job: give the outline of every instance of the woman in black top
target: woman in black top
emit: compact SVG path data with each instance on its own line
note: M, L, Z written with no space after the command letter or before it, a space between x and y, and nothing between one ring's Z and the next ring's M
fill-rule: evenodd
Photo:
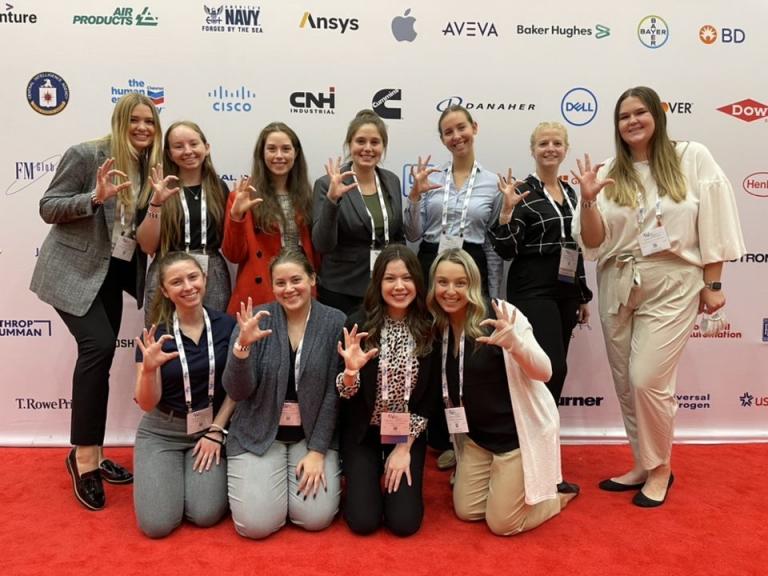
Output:
M548 379L551 372L549 359L533 337L530 326L522 313L505 302L494 303L490 312L482 297L480 273L471 256L463 250L451 249L439 254L431 269L432 284L428 296L428 305L435 319L436 344L433 353L435 360L433 375L441 387L449 429L454 435L458 461L453 496L455 512L461 520L486 520L491 531L499 535L512 535L535 527L560 512L578 492L578 487L571 484L560 487L559 421L556 408L542 381ZM490 337L484 326L494 327Z

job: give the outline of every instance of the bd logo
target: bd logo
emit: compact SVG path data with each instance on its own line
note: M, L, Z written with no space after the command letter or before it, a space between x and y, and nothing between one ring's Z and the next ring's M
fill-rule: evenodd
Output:
M699 31L699 40L706 45L712 45L720 38L720 43L736 44L740 44L744 42L746 38L746 34L744 30L739 28L720 28L719 34L716 27L708 24L701 27Z
M768 197L768 172L756 172L746 177L743 182L743 187L746 192L757 197Z
M768 106L752 99L747 99L718 108L717 110L746 122L752 122L759 119L764 119L768 118Z
M596 116L598 109L598 102L596 97L593 92L586 88L581 87L577 87L567 91L561 102L561 113L564 119L570 124L574 126L583 126L590 123Z

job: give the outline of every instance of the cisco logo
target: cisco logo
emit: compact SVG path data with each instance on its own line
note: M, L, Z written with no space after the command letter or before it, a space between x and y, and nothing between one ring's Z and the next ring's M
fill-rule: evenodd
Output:
M587 88L577 87L567 91L561 102L561 113L566 122L574 126L583 126L589 124L596 116L598 109L598 102L594 93Z

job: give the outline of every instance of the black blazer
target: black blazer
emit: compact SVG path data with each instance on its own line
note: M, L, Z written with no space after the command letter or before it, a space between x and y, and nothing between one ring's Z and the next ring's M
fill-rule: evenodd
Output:
M314 185L312 240L315 250L323 256L319 272L320 283L326 290L362 298L370 280L370 250L372 231L371 222L362 196L357 188L350 190L335 204L327 198L330 183L327 175L318 179ZM405 244L402 215L402 200L400 180L393 172L377 167L376 169L388 207L390 243ZM383 248L385 239L377 236L376 247ZM352 164L348 163L341 168L342 172L350 170ZM347 178L344 183L352 183L352 178Z
M375 408L377 380L379 365L379 357L374 357L360 370L360 388L355 396L349 399L342 398L340 404L340 410L339 431L342 438L358 443L362 442L369 428L371 419ZM409 411L424 417L428 419L439 402L441 393L440 388L440 383L432 377L434 359L432 354L419 358L419 368L418 377L409 401ZM367 319L363 311L354 312L347 320L346 326L349 331L355 323L361 331Z

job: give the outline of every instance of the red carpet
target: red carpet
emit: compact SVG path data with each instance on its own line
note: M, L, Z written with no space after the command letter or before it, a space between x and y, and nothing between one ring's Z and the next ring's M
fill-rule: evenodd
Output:
M339 519L324 533L307 533L289 526L265 541L248 541L238 536L229 520L205 531L186 524L165 540L151 541L138 533L133 515L131 487L107 485L108 508L97 513L87 511L74 499L64 462L66 449L0 449L3 461L0 488L3 500L1 533L3 575L52 575L97 574L108 576L137 574L230 575L244 574L310 576L323 574L412 576L431 574L449 575L460 574L499 576L564 575L671 575L762 576L768 573L768 490L768 444L745 445L676 445L673 463L676 480L666 504L659 509L643 510L630 505L632 494L607 494L595 488L598 480L621 471L630 461L627 446L565 446L562 466L568 480L581 484L582 492L561 515L528 534L509 538L494 537L484 525L459 522L451 511L448 475L435 470L433 457L428 462L425 521L417 536L402 540L383 531L371 537L354 537ZM123 464L131 461L131 448L108 449L108 455Z

